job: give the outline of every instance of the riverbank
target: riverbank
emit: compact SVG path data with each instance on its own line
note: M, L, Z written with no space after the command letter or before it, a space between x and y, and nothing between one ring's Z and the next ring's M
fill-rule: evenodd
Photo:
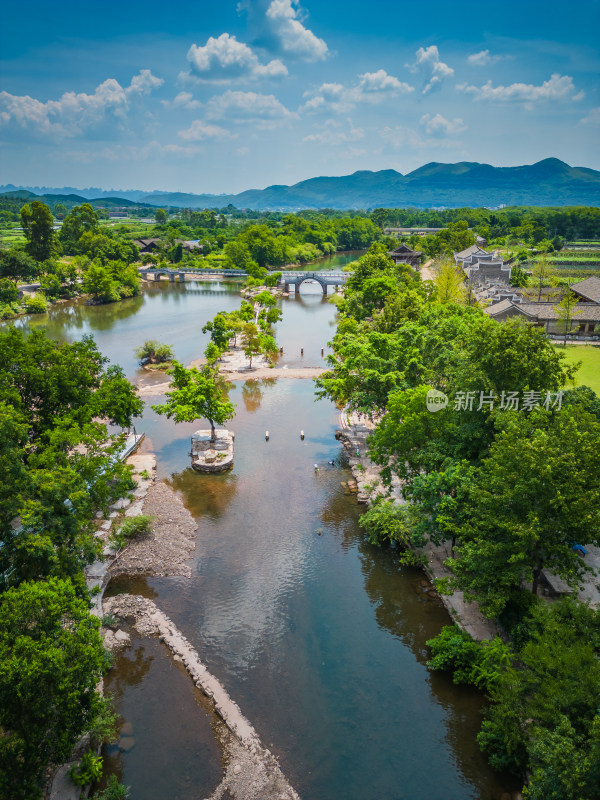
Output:
M230 735L224 738L220 737L226 763L225 773L219 785L207 800L300 800L298 795L285 778L276 759L270 751L263 746L257 733L219 681L209 672L196 651L172 622L151 600L138 596L123 594L107 599L104 604L105 612L132 624L142 636L157 636L169 649L175 661L182 662L192 680L212 702L216 713L223 721Z
M387 495L388 491L381 479L381 467L373 462L368 455L368 438L376 425L367 417L356 413L348 414L345 410L340 413L340 426L335 436L341 441L348 455L349 465L357 485L357 502L370 505L378 495ZM501 633L495 622L484 617L476 604L465 602L463 592L457 590L451 595L438 594L442 602L456 623L476 640L490 640ZM430 541L423 550L428 562L423 567L432 584L437 579L450 577L452 573L444 563L452 554L448 545L435 546ZM393 475L390 495L395 502L401 504L405 502L401 494L401 481Z
M217 736L224 763L224 775L219 785L206 800L299 800L298 795L285 778L275 757L261 742L257 733L221 684L205 667L198 654L164 614L152 601L141 597L124 594L102 600L102 615L115 618L117 624L103 630L105 645L110 648L129 646L129 635L118 627L121 622L131 623L142 636L156 635L169 649L175 662L183 662L189 676L211 701L215 712L223 721L225 728ZM149 533L132 541L112 558L102 582L104 588L109 579L121 576L176 576L191 577L190 559L196 548L197 524L177 493L165 482L155 480L154 471L156 462L153 454L132 455L128 460L138 481L141 473L149 485L143 487L133 501L127 498L115 504L115 517L101 524L100 535L107 540L112 528L118 527L117 513L122 510L124 518L144 514L153 517ZM54 794L52 800L71 800L67 795Z

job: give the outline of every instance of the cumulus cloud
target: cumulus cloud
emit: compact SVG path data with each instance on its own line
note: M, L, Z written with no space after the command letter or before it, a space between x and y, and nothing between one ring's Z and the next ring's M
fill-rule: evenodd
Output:
M43 102L29 96L16 96L4 91L0 93L0 125L12 124L22 129L28 129L39 134L60 137L73 137L111 117L124 120L129 109L131 100L137 96L146 95L163 84L163 80L153 76L150 70L143 70L133 77L128 87L123 87L114 79L108 79L98 86L93 94L66 92L57 100L50 100Z
M345 126L337 120L329 119L324 124L321 130L303 137L303 142L315 142L322 144L336 146L364 139L365 134L363 128L354 127L352 120L348 119Z
M182 130L177 133L179 137L187 141L202 141L208 139L212 139L221 140L225 139L236 138L237 134L232 134L227 130L219 126L207 123L201 120L194 120L188 129Z
M413 87L381 69L375 72L359 75L357 83L350 88L338 83L324 83L315 90L305 92L303 97L307 98L301 110L308 111L330 110L339 113L346 113L354 109L356 105L362 102L374 104L381 102L392 96L409 93L414 91Z
M251 28L256 31L256 43L270 51L292 58L313 62L325 59L329 53L327 43L318 37L305 25L306 15L297 0L243 0L238 4L238 9L247 11Z
M532 84L516 83L506 86L493 86L491 80L479 87L473 85L461 84L457 86L458 89L472 95L477 100L487 100L501 102L522 102L529 106L536 102L552 100L566 100L577 101L583 98L584 92L575 93L575 87L570 76L553 73L550 79L537 86Z
M440 89L444 79L453 75L455 71L445 63L440 60L438 49L436 45L432 45L426 48L421 47L417 50L415 62L411 65L407 65L412 73L421 75L424 82L422 93L427 94L433 91Z
M172 101L166 100L161 101L162 105L168 108L173 108L191 110L195 110L199 108L203 105L200 101L196 100L190 92L182 91L176 95L176 96Z
M208 101L206 115L210 119L228 119L236 123L240 123L252 121L256 123L261 127L272 127L276 124L293 119L297 115L290 111L272 94L267 95L253 92L234 91L230 90L221 95L213 97Z
M452 120L445 119L439 112L432 116L427 112L419 119L419 124L423 126L427 134L435 136L447 136L459 133L465 131L467 127L461 118L455 118Z
M190 63L190 72L184 76L195 78L203 82L226 82L235 79L251 79L278 78L288 75L287 67L278 59L272 60L265 64L261 63L255 52L246 44L237 40L235 36L223 32L218 38L210 37L204 46L199 46L192 44L186 57Z
M501 60L502 56L496 55L492 55L488 48L477 53L469 55L467 61L474 66L484 66L489 65Z

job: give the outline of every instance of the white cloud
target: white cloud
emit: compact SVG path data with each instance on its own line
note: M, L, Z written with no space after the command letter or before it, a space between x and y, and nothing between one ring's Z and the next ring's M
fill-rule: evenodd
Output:
M411 72L422 75L424 82L422 93L427 94L440 88L444 79L453 75L455 71L446 64L440 60L438 49L436 45L432 45L426 48L421 47L417 50L414 64L408 65Z
M208 101L206 116L210 119L229 119L236 123L252 121L260 123L262 127L271 127L276 124L293 118L297 115L290 111L272 94L268 95L252 92L235 91L229 90L222 95L213 97Z
M326 121L320 131L308 135L303 138L303 142L315 142L328 145L337 146L341 144L358 141L363 139L365 135L363 128L354 127L352 120L348 119L346 126L335 120L331 119Z
M73 137L81 134L83 130L98 124L108 117L113 117L123 121L130 106L130 100L138 96L145 95L163 84L163 80L153 76L149 70L143 70L133 77L129 86L124 88L114 79L108 79L98 86L93 94L66 92L57 100L50 100L43 102L29 96L16 96L4 91L0 93L0 124L6 125L12 123L22 129L30 129L42 135L52 135L58 137Z
M381 69L372 73L365 73L358 76L358 82L352 87L346 87L342 84L336 83L325 83L316 89L304 93L304 97L308 99L300 109L304 111L311 111L326 110L338 113L346 113L352 110L357 104L362 102L376 104L399 94L406 94L414 91L413 87Z
M301 20L301 12L297 0L271 0L266 12L266 20L272 34L278 39L282 52L288 55L300 58L307 61L316 61L324 59L328 54L328 48L326 42L318 37L310 30L304 26Z
M178 132L179 137L187 141L200 141L208 139L215 139L220 140L232 138L237 138L237 134L233 135L225 129L213 124L209 124L201 120L194 120L191 124L189 128Z
M236 37L227 33L223 33L217 38L209 37L205 46L199 46L192 44L186 57L190 63L190 72L185 77L192 77L204 82L226 82L235 79L254 79L275 78L286 76L288 72L284 64L277 58L263 65L256 54L247 44L238 41Z
M467 127L461 118L455 118L452 120L445 119L439 112L433 116L426 112L419 120L419 124L423 126L427 134L435 136L447 136L459 133L465 131Z
M203 103L193 98L193 95L189 92L182 91L176 95L176 96L172 101L166 100L161 101L162 105L168 108L177 108L189 110L195 110L202 107Z
M516 83L506 86L493 86L491 80L480 87L464 84L457 85L457 89L473 95L476 100L488 100L502 102L522 102L530 106L535 102L551 100L566 100L577 101L583 98L584 91L574 94L575 88L571 76L564 76L554 73L550 79L537 86L532 84Z
M382 93L400 94L407 93L414 91L413 87L393 76L388 74L385 70L380 69L375 72L359 75L359 82L356 88L361 94L364 100L369 94Z
M163 80L152 75L151 71L148 69L142 69L138 75L133 76L129 87L125 91L128 96L139 94L142 95L149 94L152 90L161 86L164 82Z
M591 109L586 116L579 121L583 124L600 125L600 106Z
M483 66L495 63L501 60L502 56L490 54L489 48L485 50L469 55L467 61L474 66Z

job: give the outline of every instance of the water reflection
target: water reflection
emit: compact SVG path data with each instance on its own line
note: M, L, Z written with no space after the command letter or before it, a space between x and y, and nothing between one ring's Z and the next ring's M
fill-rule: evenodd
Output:
M141 639L133 637L131 646L116 656L115 665L105 679L106 690L112 694L122 720L119 743L103 747L105 775L113 773L124 783L131 786L131 800L147 800L151 798L182 800L206 797L214 790L222 775L220 751L216 743L213 728L215 719L209 705L182 667L174 663L167 650L156 638Z
M199 520L208 517L216 521L225 514L229 505L234 498L237 490L238 476L232 472L212 475L199 474L190 467L178 473L175 473L164 481L175 490L183 494L186 506L192 515Z

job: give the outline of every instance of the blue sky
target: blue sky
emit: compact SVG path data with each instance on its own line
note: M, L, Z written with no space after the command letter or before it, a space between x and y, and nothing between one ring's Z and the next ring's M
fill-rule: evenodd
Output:
M342 175L365 169L396 169L404 174L430 161L477 161L502 166L530 163L553 156L573 165L600 169L600 57L597 34L600 21L600 0L583 0L543 6L538 2L405 2L334 0L257 0L181 3L130 0L120 4L49 3L34 0L5 7L1 37L0 142L2 147L0 184L152 189L220 193L294 182L318 175Z

